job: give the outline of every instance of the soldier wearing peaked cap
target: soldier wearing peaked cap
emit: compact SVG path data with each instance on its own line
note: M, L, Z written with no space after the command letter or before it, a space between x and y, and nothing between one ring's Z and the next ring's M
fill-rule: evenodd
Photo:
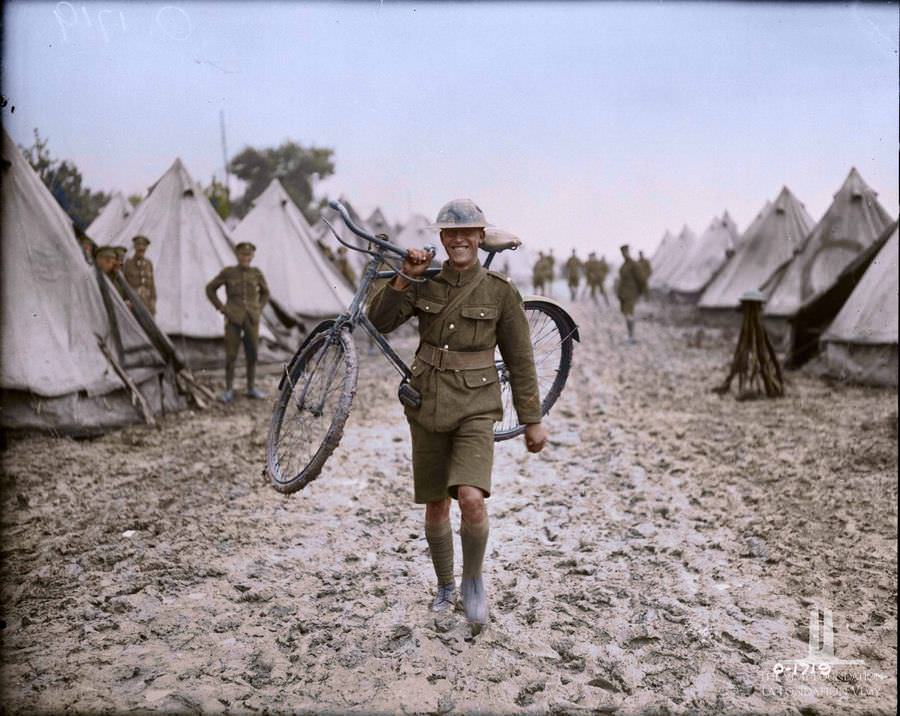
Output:
M644 255L643 251L639 251L639 256L637 262L643 274L645 282L646 283L649 279L652 274L652 267L650 262Z
M96 247L93 257L95 264L103 273L110 275L116 271L118 260L116 247L105 245Z
M639 297L646 291L647 285L643 272L637 262L630 257L630 247L623 244L620 248L623 258L623 263L619 271L619 278L617 290L621 311L626 321L629 343L635 343L634 331L635 323L634 313L635 305Z
M157 295L155 287L154 270L153 264L145 255L147 249L151 242L146 236L138 235L132 239L134 250L133 256L125 260L123 271L125 279L138 295L150 314L155 316Z
M127 248L119 246L115 246L114 249L116 257L116 271L123 271L125 257L127 253Z
M425 504L425 534L439 586L431 608L438 612L452 607L456 596L452 531L449 521L451 498L458 500L462 517L460 531L463 554L461 593L466 617L477 633L487 621L488 606L481 570L489 531L485 499L490 496L493 449L493 424L503 416L499 378L493 355L498 346L509 373L515 407L520 423L526 425L525 440L528 451L540 452L548 437L541 423L541 408L530 334L521 296L507 277L481 267L477 252L487 224L482 210L469 199L451 201L440 210L436 225L448 257L437 276L421 283L412 283L398 274L374 296L367 314L379 331L390 332L415 315L421 341L411 368L413 388L422 396L418 407L406 406L411 435L415 503ZM432 259L430 252L411 248L404 259L402 272L411 277L423 276Z
M259 399L267 396L255 388L255 374L259 336L259 324L262 310L268 301L269 291L264 275L259 269L250 265L255 254L256 247L251 242L241 242L235 248L239 264L225 268L206 285L206 293L209 300L225 317L226 388L221 401L228 403L234 400L234 371L240 344L244 346L247 374L247 397ZM226 302L224 306L217 295L217 290L224 285L226 289Z
M119 270L119 247L105 245L97 248L94 253L94 265L109 278L116 291L126 304L131 307L123 287L118 283L116 274Z
M564 265L563 270L569 288L572 302L576 300L581 274L584 269L582 262L578 258L574 247L572 253Z

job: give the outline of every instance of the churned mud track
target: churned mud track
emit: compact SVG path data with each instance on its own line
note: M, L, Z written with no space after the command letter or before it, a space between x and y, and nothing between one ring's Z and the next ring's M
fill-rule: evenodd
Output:
M360 387L343 441L316 482L292 498L276 494L261 478L270 402L240 401L233 406L166 418L159 432L136 427L91 441L17 438L3 458L3 694L10 712L142 710L192 712L314 711L592 713L894 713L896 701L897 392L829 385L818 379L790 373L785 400L741 403L708 392L723 375L732 345L710 329L700 349L687 347L694 330L657 319L639 324L640 345L627 347L615 312L576 307L582 335L568 387L548 423L553 442L543 454L531 457L518 439L497 447L487 578L492 607L492 626L472 640L459 613L436 617L426 610L433 581L418 508L412 504L408 436L391 371L360 344ZM806 656L810 607L818 604L834 610L836 656L866 662L827 683L773 677L773 664Z

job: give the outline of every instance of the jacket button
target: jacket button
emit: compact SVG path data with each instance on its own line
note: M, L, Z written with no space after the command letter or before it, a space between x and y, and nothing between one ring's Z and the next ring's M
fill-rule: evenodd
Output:
M486 377L482 376L482 379L481 377L482 382L486 382Z
M425 308L426 311L430 310L430 306L426 305Z
M483 317L485 316L484 312L480 312L480 316Z
M449 329L454 329L455 327L456 326L452 323L450 324L449 325Z
M444 350L448 350L449 349L449 345L447 344L446 343L443 347Z

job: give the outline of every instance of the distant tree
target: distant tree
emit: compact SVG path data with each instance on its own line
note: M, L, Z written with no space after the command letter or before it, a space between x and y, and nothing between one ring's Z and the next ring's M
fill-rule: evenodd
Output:
M307 148L292 141L286 141L277 147L259 149L248 147L232 159L229 165L230 172L247 184L244 195L234 203L233 210L241 219L249 211L252 201L262 193L274 177L278 177L289 195L301 210L311 224L318 220L321 206L313 203L313 192L312 179L316 174L320 179L334 174L333 149L314 147Z
M142 199L141 195L137 194L133 194L128 196L127 200L131 205L133 207L137 207L141 203Z
M100 191L94 191L83 185L83 177L74 162L53 158L48 148L48 139L42 139L37 128L34 128L34 144L29 147L20 147L32 167L57 201L73 221L78 229L83 230L90 224L110 198L110 194Z
M205 194L222 220L226 219L230 216L232 209L228 187L224 183L220 182L213 175L210 186L204 189Z

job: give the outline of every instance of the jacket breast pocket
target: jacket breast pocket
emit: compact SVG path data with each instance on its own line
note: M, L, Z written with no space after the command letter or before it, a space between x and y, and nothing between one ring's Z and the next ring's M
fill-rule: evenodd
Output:
M414 305L416 314L419 320L419 331L421 335L428 330L432 323L440 319L440 315L445 305L444 301L436 300L432 298L420 296L416 298ZM432 336L430 343L437 343L438 337Z
M461 307L460 313L464 320L464 324L468 329L471 342L475 345L493 343L495 338L495 325L500 311L496 305L466 305Z

